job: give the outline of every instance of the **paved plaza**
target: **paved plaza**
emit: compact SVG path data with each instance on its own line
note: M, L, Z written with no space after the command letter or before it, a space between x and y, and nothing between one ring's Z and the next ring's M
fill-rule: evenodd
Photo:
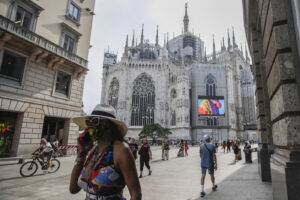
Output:
M216 181L218 188L217 192L212 192L210 178L206 177L205 190L207 194L204 198L200 198L200 168L199 147L190 147L188 157L180 158L176 158L177 149L170 149L170 160L166 161L160 160L161 156L161 150L157 147L153 149L153 160L150 164L153 171L152 176L144 176L141 180L142 192L144 200L194 200L202 199L215 200L229 200L233 199L246 200L255 199L268 200L272 200L272 191L271 184L261 182L258 174L257 159L256 153L252 153L253 159L253 164L245 164L243 154L243 160L235 164L233 163L234 153L224 153L219 150L217 154L218 164L218 169L216 172ZM24 178L19 175L19 171L20 165L16 164L10 165L0 165L0 199L7 200L25 199L36 200L70 199L79 200L84 199L85 195L82 191L75 195L71 195L68 190L70 175L73 164L74 157L67 157L65 158L60 158L61 163L61 167L57 173L44 175L40 169L34 177ZM129 200L129 194L126 188L124 194ZM139 164L137 160L137 168L139 168ZM144 175L149 174L145 170Z

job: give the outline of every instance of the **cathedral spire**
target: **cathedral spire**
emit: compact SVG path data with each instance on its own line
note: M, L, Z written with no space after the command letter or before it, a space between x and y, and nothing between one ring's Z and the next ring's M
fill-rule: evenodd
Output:
M133 30L132 43L132 47L134 47L135 37L135 31Z
M126 40L124 51L124 57L128 57L128 35L127 33Z
M142 24L142 28L141 37L141 45L143 45L144 37L144 24Z
M167 43L166 46L168 50L169 44L169 32L167 32Z
M216 60L216 51L215 46L214 33L213 35L213 60Z
M204 57L204 63L207 63L206 48L205 46Z
M158 47L159 39L159 29L158 31L159 26L157 25L156 38L156 44L155 42L156 47Z
M222 39L223 42L221 50L222 48L222 51L224 51L226 50L225 41L224 36Z
M188 32L189 20L187 9L187 3L185 3L185 14L183 22L184 22L184 33Z
M233 48L237 48L238 46L236 43L235 39L234 28L233 26L232 28L232 32L233 36L232 34L233 44Z
M227 31L228 31L228 45L227 50L230 50L231 48L231 44L229 32L229 28Z

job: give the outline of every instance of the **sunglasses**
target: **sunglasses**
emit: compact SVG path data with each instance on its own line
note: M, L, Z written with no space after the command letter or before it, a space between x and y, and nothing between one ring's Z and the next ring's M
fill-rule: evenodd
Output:
M90 118L85 121L87 126L90 127L98 127L103 130L107 128L108 128L109 124L109 122L107 120L103 119L102 120L98 117L92 117Z

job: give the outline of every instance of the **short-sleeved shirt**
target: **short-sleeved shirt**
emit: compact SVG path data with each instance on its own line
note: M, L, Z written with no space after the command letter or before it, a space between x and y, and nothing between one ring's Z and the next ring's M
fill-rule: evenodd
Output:
M149 159L150 155L149 157L149 151L150 147L147 143L147 145L142 145L142 146L139 153L141 158L145 159Z
M44 149L46 150L43 152L47 152L47 153L53 150L51 145L50 142L45 143L47 144L41 144L41 145L43 148ZM47 149L45 149L45 148L46 148Z
M203 143L200 147L201 159L201 167L213 167L214 165L213 156L212 154L213 154L216 153L216 150L214 145L210 143L205 142L205 143ZM207 149L208 148L212 153L210 153ZM207 148L206 148L205 145L206 144Z

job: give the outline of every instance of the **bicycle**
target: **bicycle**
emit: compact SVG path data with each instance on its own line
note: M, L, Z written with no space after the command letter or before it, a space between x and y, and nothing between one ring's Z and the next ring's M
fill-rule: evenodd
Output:
M34 153L32 157L32 160L30 161L25 162L20 168L20 172L21 176L26 177L33 176L36 172L38 168L38 165L36 161L38 161L38 162L43 170L47 169L47 162L43 162L38 156L38 153ZM60 161L55 158L51 158L50 162L51 162L50 166L48 169L48 173L53 173L57 171L59 169L60 165Z

